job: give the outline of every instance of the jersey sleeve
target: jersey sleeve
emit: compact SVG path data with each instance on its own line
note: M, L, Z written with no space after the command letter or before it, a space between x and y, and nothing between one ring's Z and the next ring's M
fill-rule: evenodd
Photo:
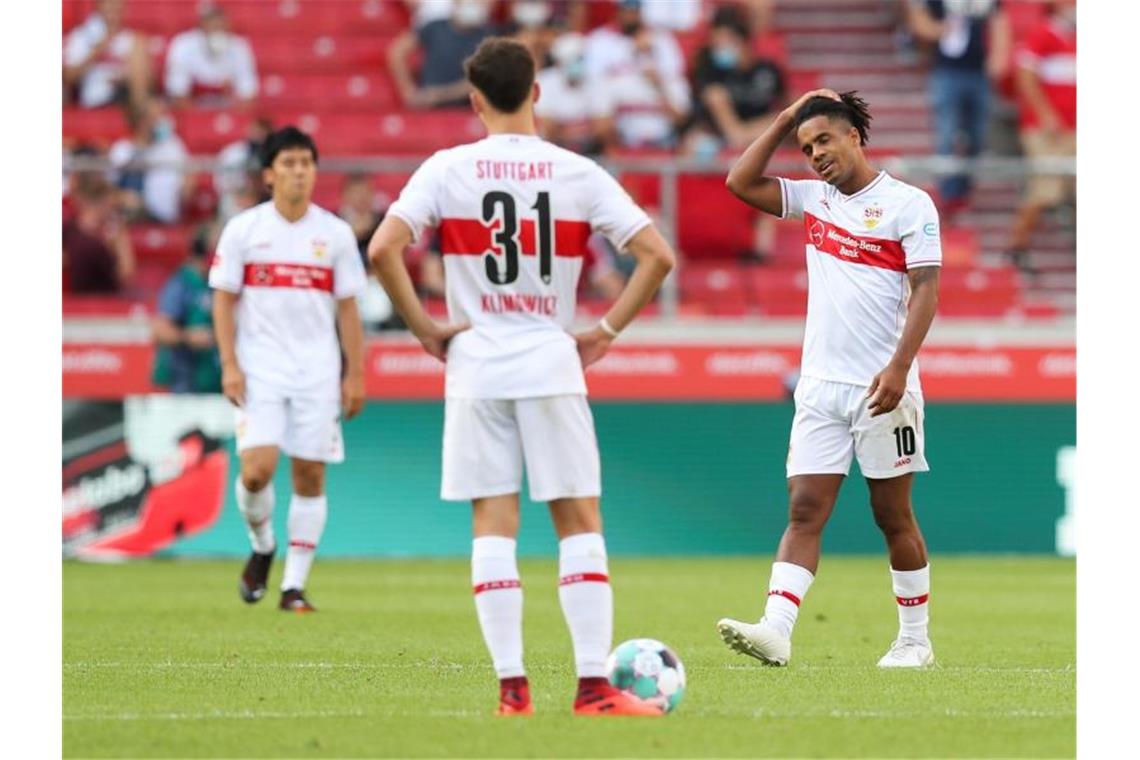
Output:
M645 211L638 206L612 175L595 164L594 173L589 182L590 194L587 213L587 219L592 230L603 234L619 252L624 250L630 239L645 227L653 223Z
M942 252L938 216L934 203L927 194L922 193L903 210L899 224L900 241L904 251L907 269L929 266L942 266Z
M209 274L208 281L211 288L222 290L233 293L240 293L244 283L244 264L240 228L231 220L224 228L218 241Z
M343 234L339 235L334 257L334 296L338 299L342 299L359 296L363 291L367 283L367 277L356 241L350 229L346 225L343 229Z
M793 180L781 177L779 179L782 201L782 212L779 218L786 219L792 218L799 219L803 217L806 199L814 187L819 183L813 180Z
M405 222L411 230L415 243L419 241L424 230L438 226L440 219L438 198L442 171L436 154L423 163L410 178L397 199L387 210L387 214L395 216Z

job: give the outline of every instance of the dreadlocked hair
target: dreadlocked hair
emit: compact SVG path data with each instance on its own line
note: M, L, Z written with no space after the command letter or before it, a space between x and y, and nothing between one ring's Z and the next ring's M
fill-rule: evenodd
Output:
M805 122L817 116L826 116L830 118L840 118L851 124L859 133L861 146L869 143L869 132L871 117L867 102L853 90L840 93L840 101L826 96L817 96L810 99L795 113L794 124L796 129Z

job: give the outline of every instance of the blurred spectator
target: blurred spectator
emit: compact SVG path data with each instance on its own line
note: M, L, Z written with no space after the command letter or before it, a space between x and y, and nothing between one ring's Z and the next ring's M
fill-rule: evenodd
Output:
M217 393L221 391L221 366L213 335L211 308L211 291L207 281L209 254L216 242L220 229L215 225L203 225L195 232L187 260L170 277L161 289L152 326L153 339L157 347L152 375L153 384L175 393Z
M912 34L920 41L935 46L930 88L936 132L937 152L941 155L956 154L975 157L984 149L992 82L1000 81L1008 66L1011 47L1011 32L1009 22L998 0L908 0L908 21ZM939 184L940 203L944 214L952 214L965 206L971 186L969 175L959 174L942 178Z
M641 21L641 0L621 0L614 25L602 27L590 34L586 42L585 59L586 73L604 97L601 109L614 115L614 129L606 140L627 147L674 148L677 128L686 119L690 106L689 87L684 75L684 59L675 38L667 31L648 27Z
M219 199L219 217L223 223L239 211L238 196L251 190L264 200L268 200L268 193L264 188L260 155L262 145L273 129L272 120L260 116L249 123L245 139L227 145L218 153L216 168L213 179L214 187Z
M699 51L696 60L694 77L697 94L692 125L686 137L687 153L700 155L713 154L725 145L738 150L745 148L763 132L784 104L786 86L783 71L776 62L754 56L750 43L750 32L743 12L732 6L722 6L715 12L707 46Z
M347 222L353 230L365 268L370 268L366 253L369 241L385 215L376 207L376 197L370 177L364 174L347 175L342 187L341 202L338 215Z
M733 6L721 6L715 11L708 43L697 55L694 78L697 95L694 117L685 139L685 153L700 159L712 160L724 146L741 152L764 131L785 104L785 84L783 71L774 61L753 56L747 19L743 10ZM737 252L742 259L758 262L766 260L775 244L776 218L768 214L756 214L751 250Z
M101 183L107 183L111 181L110 173L104 170L87 168L69 168L66 162L70 159L82 161L97 161L106 157L104 152L96 145L81 143L69 151L65 147L64 156L65 162L63 180L63 218L66 222L74 214L75 200L81 189Z
M199 105L224 106L248 104L257 96L259 86L255 60L251 47L246 39L230 32L225 12L219 5L209 3L199 7L199 28L182 32L172 39L166 58L165 91L177 107L188 105L192 100Z
M613 301L619 296L625 285L626 275L618 268L619 253L604 235L593 234L588 241L583 262L583 272L579 282L579 289L583 298L605 301Z
M540 71L537 76L540 92L535 111L543 138L560 146L588 155L600 152L605 123L610 114L605 108L606 97L598 91L599 83L585 79L585 38L575 33L567 33L558 38L553 47L552 54L555 64Z
M620 0L616 17L612 23L598 28L588 35L585 56L587 77L602 79L636 70L645 57L651 58L661 76L669 77L683 75L685 67L684 55L674 36L669 31L648 27L643 21L641 14L641 0Z
M134 214L166 223L175 223L180 218L184 201L188 200L193 190L192 176L184 169L188 156L184 145L174 131L174 122L160 98L147 101L143 106L129 109L128 120L133 134L114 143L109 152L109 160L115 171L115 180L123 195L127 208Z
M411 26L413 30L417 31L432 21L447 19L451 16L453 0L404 0L404 4L408 9L411 19Z
M552 47L558 35L558 31L553 13L553 4L547 0L513 0L509 7L510 16L507 31L510 35L529 48L534 56L537 69L546 65Z
M64 66L63 73L65 92L77 88L78 104L85 108L94 108L116 104L124 105L142 103L148 95L151 79L151 69L145 38L142 34L123 28L123 0L98 0L95 12L68 34L64 44Z
M1076 57L1077 41L1075 0L1059 0L1053 3L1049 16L1032 31L1017 57L1017 82L1020 101L1022 147L1028 159L1053 158L1075 158L1077 107L1076 84ZM1010 249L1018 263L1023 258L1042 213L1074 195L1076 178L1056 175L1031 176L1011 236Z
M62 252L69 292L87 294L110 294L118 292L134 274L135 260L129 234L115 207L113 189L105 182L94 180L81 183L76 190L73 216L62 227Z
M463 61L472 54L482 40L496 32L489 20L489 0L454 0L451 5L451 14L445 19L431 20L414 31L404 31L391 45L388 52L389 70L405 105L412 108L426 108L466 106L470 89L463 70ZM417 51L423 53L418 86L412 76L409 61L410 56Z
M700 23L702 12L702 0L642 0L641 7L641 16L645 24L651 27L669 29L675 31L691 31Z

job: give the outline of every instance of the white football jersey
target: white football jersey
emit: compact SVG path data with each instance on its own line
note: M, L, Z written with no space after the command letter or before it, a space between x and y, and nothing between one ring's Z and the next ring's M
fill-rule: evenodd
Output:
M449 318L453 323L468 322L473 328L457 335L449 346L446 367L446 395L450 397L515 399L586 392L583 370L569 327L575 315L576 291L588 238L594 230L604 234L619 251L651 221L613 177L591 160L530 135L502 134L436 153L420 166L387 212L406 222L417 240L425 229L438 227L445 270Z
M922 190L893 178L884 171L861 191L848 196L824 181L780 179L783 202L783 217L803 218L809 280L807 319L801 367L802 376L865 386L887 365L896 350L906 318L909 295L908 269L941 265L942 255L937 211L930 197ZM907 390L921 392L917 360L909 372Z
M288 393L338 394L342 362L336 324L336 300L357 296L365 286L366 276L354 235L348 223L312 203L304 216L294 223L284 219L270 200L236 215L224 226L209 273L210 287L240 294L236 316L236 351L240 367L245 375Z

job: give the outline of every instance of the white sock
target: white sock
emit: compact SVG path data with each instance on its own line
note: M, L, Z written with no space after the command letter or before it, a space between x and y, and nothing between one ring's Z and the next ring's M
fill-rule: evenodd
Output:
M802 566L785 562L773 562L764 617L769 624L784 635L790 637L795 624L800 606L814 578L813 574Z
M522 618L523 597L516 559L516 543L515 539L499 536L482 536L474 539L472 547L472 580L476 609L481 629L498 677L503 678L523 676L525 672L523 667Z
M930 579L930 568L929 564L921 569L910 571L898 571L891 568L892 584L897 603L900 628L899 637L921 642L928 642Z
M565 538L560 543L560 584L559 593L562 609L572 637L578 678L605 676L605 664L612 642L613 614L613 598L608 573L606 550L603 536L599 533L582 533Z
M272 553L275 549L275 541L272 521L272 517L275 501L275 494L272 482L257 492L248 492L239 476L236 482L235 488L238 507L246 523L252 549L256 552L263 554Z
M288 519L289 541L281 587L282 591L292 589L304 590L315 553L327 520L327 497L323 495L314 497L307 497L293 494L290 502Z

